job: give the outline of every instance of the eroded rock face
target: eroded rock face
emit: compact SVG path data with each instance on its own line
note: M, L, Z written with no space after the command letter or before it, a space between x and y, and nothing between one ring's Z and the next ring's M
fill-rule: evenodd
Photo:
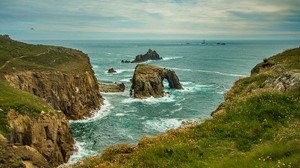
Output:
M160 60L162 59L154 49L153 52L150 48L147 53L143 55L137 55L135 59L136 60L134 60L130 63L137 63L144 62L150 60Z
M291 90L295 90L299 92L300 92L300 73L296 73L288 72L279 75L273 78L271 78L267 80L263 83L263 87L275 88L273 89L275 89L283 92Z
M145 98L153 96L154 97L163 97L164 95L163 85L163 81L165 78L168 82L170 88L179 89L183 89L175 72L171 70L151 65L140 64L136 66L132 81L131 92L132 95L136 98Z
M95 77L92 72L87 72L80 74L70 74L64 73L57 71L20 71L5 75L6 80L14 87L31 93L37 96L43 98L47 102L51 104L55 109L60 110L70 119L81 119L87 116L90 116L91 112L99 108L100 108L103 99L102 98L99 92L99 87Z
M12 109L7 113L8 121L10 132L9 143L18 146L21 152L23 148L30 150L33 153L42 161L40 155L49 163L50 167L54 167L60 164L67 162L69 158L72 153L74 141L72 137L71 132L68 121L64 114L57 112L50 112L46 114L41 114L38 116L30 118L28 115L22 115ZM34 157L26 160L31 162L35 162ZM26 157L33 157L30 155ZM26 155L24 153L24 158Z

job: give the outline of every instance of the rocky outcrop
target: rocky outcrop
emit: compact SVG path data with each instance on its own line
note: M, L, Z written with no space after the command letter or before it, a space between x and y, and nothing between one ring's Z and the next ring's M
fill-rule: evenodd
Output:
M113 68L109 68L111 69L108 69L107 73L116 73L116 70Z
M99 84L100 93L101 92L124 92L125 88L125 87L124 83L119 83L121 84Z
M42 165L46 160L49 165L44 167L54 167L60 164L67 162L69 158L72 153L74 141L72 137L70 128L67 120L64 114L57 112L50 112L34 117L30 117L27 115L23 115L12 109L7 114L9 128L10 130L9 143L15 145L24 153L23 158L24 164L38 164L34 162L39 161ZM27 154L23 151L30 151Z
M251 71L251 75L257 74L264 69L272 67L274 64L271 60L267 59L264 59L263 62L260 63L255 66Z
M147 53L143 55L137 55L135 59L136 60L134 60L130 63L137 63L144 62L150 60L160 60L162 59L154 49L153 52L150 48Z
M183 89L181 84L180 83L178 78L174 71L156 66L150 65L140 64L136 66L132 80L131 93L135 98L145 98L153 96L154 97L163 97L164 95L164 88L163 81L165 78L168 82L170 88L179 89Z
M287 73L281 74L277 76L266 80L262 85L262 87L274 88L275 89L284 92L294 90L300 93L300 73L296 73L288 72Z
M99 87L96 79L93 73L87 71L81 74L77 74L63 73L59 71L19 71L5 75L6 80L14 87L31 93L37 96L43 98L47 102L51 104L55 109L60 110L70 119L81 119L87 116L90 116L91 112L92 111L97 109L101 106L102 98L99 92Z

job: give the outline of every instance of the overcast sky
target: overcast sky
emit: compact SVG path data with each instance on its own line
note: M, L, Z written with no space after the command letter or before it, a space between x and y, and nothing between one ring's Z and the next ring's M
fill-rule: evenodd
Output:
M0 34L8 34L15 39L25 40L36 39L52 39L56 40L63 39L91 39L91 40L112 39L205 39L300 39L300 0L0 0Z

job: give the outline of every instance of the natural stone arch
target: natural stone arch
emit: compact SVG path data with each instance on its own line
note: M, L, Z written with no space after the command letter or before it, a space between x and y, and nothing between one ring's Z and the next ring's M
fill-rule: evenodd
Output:
M183 89L182 86L179 81L178 77L174 71L156 66L152 65L140 64L136 66L132 81L131 91L131 95L132 95L136 98L157 97L163 97L164 93L163 80L165 79L169 82L169 87L173 89Z

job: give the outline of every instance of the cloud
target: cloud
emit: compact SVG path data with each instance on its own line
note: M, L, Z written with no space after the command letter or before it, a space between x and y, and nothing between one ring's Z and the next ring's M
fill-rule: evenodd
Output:
M246 34L281 33L293 33L300 36L300 21L299 17L300 3L298 0L288 0L284 1L278 0L255 0L249 1L243 0L239 1L233 0L125 0L116 0L112 1L108 0L88 0L84 1L80 0L50 0L52 1L42 0L37 1L31 0L16 0L10 1L0 2L0 21L1 25L0 32L10 30L29 30L32 26L37 30L46 32L49 31L81 32L100 33L106 32L125 33L171 34L194 35L202 35L207 34L214 35L231 34L235 35Z

